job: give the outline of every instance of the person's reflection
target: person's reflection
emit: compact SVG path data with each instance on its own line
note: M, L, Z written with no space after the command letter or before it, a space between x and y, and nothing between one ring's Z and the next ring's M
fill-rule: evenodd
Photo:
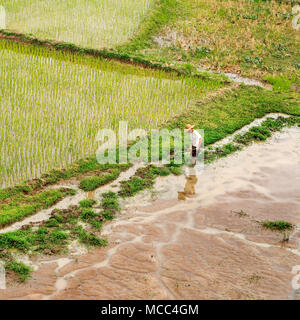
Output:
M191 197L196 194L195 187L196 184L198 180L196 175L190 175L186 177L186 183L183 192L178 192L178 200L186 200L186 197Z
M90 191L88 192L87 193L87 198L90 200L94 200L95 198L95 191Z

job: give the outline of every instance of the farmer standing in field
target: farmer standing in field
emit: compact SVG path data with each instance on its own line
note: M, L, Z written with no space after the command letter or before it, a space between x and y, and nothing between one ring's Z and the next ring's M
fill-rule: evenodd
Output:
M185 128L188 133L190 133L191 140L191 144L188 150L188 152L191 152L191 158L192 164L195 164L196 160L197 155L198 156L203 139L199 132L193 129L195 125L187 124Z

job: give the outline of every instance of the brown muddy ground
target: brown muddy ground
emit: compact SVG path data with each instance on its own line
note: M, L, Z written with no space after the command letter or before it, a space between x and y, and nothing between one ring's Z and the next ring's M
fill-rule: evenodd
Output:
M198 176L186 176L161 178L157 181L154 192L145 192L132 199L123 202L124 212L113 222L106 225L103 232L109 240L109 246L78 255L71 255L48 261L43 257L34 262L37 270L29 281L24 284L8 281L6 290L0 290L0 299L296 299L300 297L292 287L291 282L294 276L291 269L300 264L300 149L300 130L292 128L276 135L266 143L255 144L240 152L209 166ZM295 229L287 234L265 230L259 223L264 220L287 220L296 225ZM288 236L290 241L281 241Z

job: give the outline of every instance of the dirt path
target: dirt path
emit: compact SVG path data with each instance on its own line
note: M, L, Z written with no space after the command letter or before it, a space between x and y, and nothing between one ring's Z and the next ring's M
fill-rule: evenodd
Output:
M238 153L207 167L203 173L198 176L186 176L161 178L156 182L155 192L147 191L130 200L123 201L123 214L113 222L106 225L103 232L109 240L109 246L91 251L82 255L63 257L47 261L41 259L34 262L37 270L26 284L11 283L6 290L0 290L0 299L216 299L296 299L300 295L291 287L292 268L300 264L300 154L299 150L300 138L300 130L292 128L274 136L268 143L255 144ZM281 220L289 221L299 226L289 235L290 241L282 244L283 234L262 229L258 222L264 220Z

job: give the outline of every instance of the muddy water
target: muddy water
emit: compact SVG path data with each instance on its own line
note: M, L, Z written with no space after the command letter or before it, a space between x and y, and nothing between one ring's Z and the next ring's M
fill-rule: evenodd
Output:
M192 206L196 203L203 206L214 203L235 201L237 192L248 193L252 200L259 201L256 195L260 195L264 203L268 200L281 203L299 204L300 198L300 130L297 128L292 128L276 134L266 143L257 143L252 145L245 150L221 160L214 164L207 166L203 172L198 175L196 184L197 194L193 200L188 202L188 206ZM188 176L178 178L173 176L166 184L166 180L159 180L156 185L157 192L163 195L159 198L175 198L177 192L183 190L182 186L189 183L190 177Z
M291 128L273 136L268 142L255 144L239 152L206 167L200 174L161 178L156 182L155 190L142 193L131 199L122 202L123 212L116 220L104 227L103 234L109 239L109 246L91 251L76 257L67 257L42 263L36 262L39 266L31 280L21 285L10 284L7 289L0 291L0 298L11 299L211 299L299 299L299 292L292 287L293 267L300 265L300 240L300 129ZM287 220L296 225L295 229L285 234L266 230L261 227L260 222L265 220Z
M140 167L144 165L138 162L131 167L127 171L121 172L120 176L114 181L108 184L93 191L89 192L85 192L79 189L79 181L73 181L68 183L63 184L59 183L55 185L49 187L49 189L62 188L71 188L77 191L75 196L69 196L60 201L52 207L40 211L36 214L28 217L11 225L0 230L0 233L3 233L17 230L21 228L26 225L32 224L37 224L50 218L51 214L54 209L65 209L72 205L78 205L78 202L87 198L93 200L100 197L102 193L110 190L115 191L119 191L120 181L127 179L132 175L134 175L135 171Z

